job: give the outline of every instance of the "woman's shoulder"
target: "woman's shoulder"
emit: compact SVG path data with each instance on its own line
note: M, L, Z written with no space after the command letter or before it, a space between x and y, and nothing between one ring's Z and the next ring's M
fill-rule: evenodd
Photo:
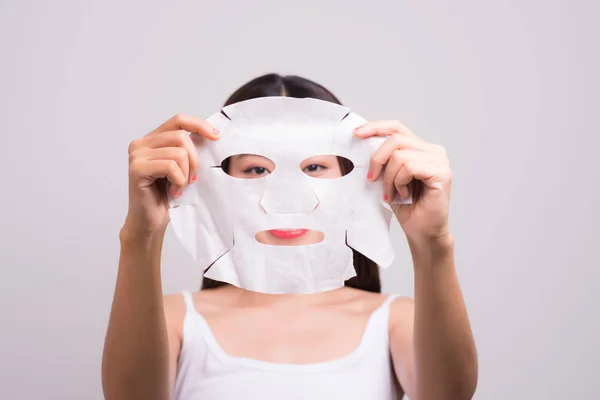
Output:
M361 308L365 310L369 310L373 311L389 300L389 314L390 324L396 322L405 320L413 315L414 303L413 299L407 296L392 294L386 294L369 292L357 289L351 289L356 292L354 301L357 308Z
M188 307L184 293L188 293L194 306L200 303L204 305L209 305L218 301L222 297L219 292L219 290L211 289L212 290L190 291L183 291L163 296L163 306L166 313L177 314L184 317Z
M412 305L412 300L408 297L365 291L360 289L350 288L348 287L344 289L347 291L347 296L340 300L344 302L348 311L363 314L370 314L384 305L388 301L392 301L389 305L390 309L390 314L404 313L404 309L408 304L408 306Z
M180 292L179 294L172 294L163 296L163 308L166 326L169 337L169 341L177 339L178 343L181 341L183 329L183 324L186 312L186 306L183 297Z
M176 332L178 336L182 335L184 321L187 313L192 310L187 309L192 306L194 311L204 315L209 314L213 311L218 312L223 310L222 303L227 300L227 296L222 295L220 287L215 289L196 291L183 291L163 296L163 307L167 329L173 332ZM187 302L184 296L186 292L190 294L191 304Z
M414 318L414 300L407 296L394 296L393 300L390 305L389 325L391 330L398 326L412 326Z
M185 314L185 302L183 297L181 293L174 293L176 294L163 295L163 307L166 313L173 314L171 313L176 313Z
M222 286L220 287L189 292L190 297L194 311L200 314L204 317L208 317L221 314L236 309L239 305L239 293L240 289L228 286ZM172 301L175 303L183 304L184 311L187 308L181 292L180 294L175 294L174 297L179 297L179 300Z
M365 302L382 303L389 299L392 301L392 304L396 303L411 302L412 300L411 298L406 296L389 293L384 293L372 292L354 288L347 287L344 289L350 291L352 296L355 300Z

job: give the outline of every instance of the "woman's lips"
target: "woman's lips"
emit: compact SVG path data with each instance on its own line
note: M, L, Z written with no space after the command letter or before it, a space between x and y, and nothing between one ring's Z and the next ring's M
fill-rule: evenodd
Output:
M283 230L277 229L275 230L269 230L268 232L272 235L280 239L291 239L299 237L303 235L307 232L308 232L308 229L295 229Z

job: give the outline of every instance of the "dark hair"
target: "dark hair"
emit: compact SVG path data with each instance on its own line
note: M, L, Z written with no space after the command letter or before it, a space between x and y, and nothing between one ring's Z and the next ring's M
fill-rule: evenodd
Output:
M299 98L314 98L340 104L338 98L322 86L310 80L296 76L283 76L276 74L267 74L254 79L244 85L234 92L226 101L225 105L260 97L275 96L285 96ZM381 292L381 286L378 265L364 255L353 249L353 258L356 276L345 282L345 286L353 287L371 292ZM226 283L203 277L202 289L209 289L221 286ZM348 173L352 168L351 161L338 157L342 174Z

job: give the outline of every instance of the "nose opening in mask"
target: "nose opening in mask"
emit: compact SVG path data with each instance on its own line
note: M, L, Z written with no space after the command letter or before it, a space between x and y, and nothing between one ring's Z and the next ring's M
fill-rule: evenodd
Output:
M320 202L315 193L309 188L301 186L291 185L285 185L285 186L273 188L265 191L258 204L266 214L309 214L315 211Z
M324 239L324 235L321 231L305 229L274 229L258 232L255 236L256 241L262 244L277 246L301 246L314 244L322 242Z

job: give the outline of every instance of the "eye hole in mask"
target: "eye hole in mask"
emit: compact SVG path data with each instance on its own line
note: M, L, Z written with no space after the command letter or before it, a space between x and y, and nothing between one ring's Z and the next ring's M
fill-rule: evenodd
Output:
M275 169L275 163L266 157L254 154L238 154L230 156L223 160L220 166L224 172L233 177L241 179L259 179L271 174Z
M324 239L324 235L321 231L304 229L275 229L258 232L255 236L256 241L265 245L280 246L300 246L314 244L322 242Z
M333 179L342 177L350 173L354 168L354 164L348 159L344 157L333 155L317 155L305 159L300 165L301 170L307 175L315 178L326 179Z

